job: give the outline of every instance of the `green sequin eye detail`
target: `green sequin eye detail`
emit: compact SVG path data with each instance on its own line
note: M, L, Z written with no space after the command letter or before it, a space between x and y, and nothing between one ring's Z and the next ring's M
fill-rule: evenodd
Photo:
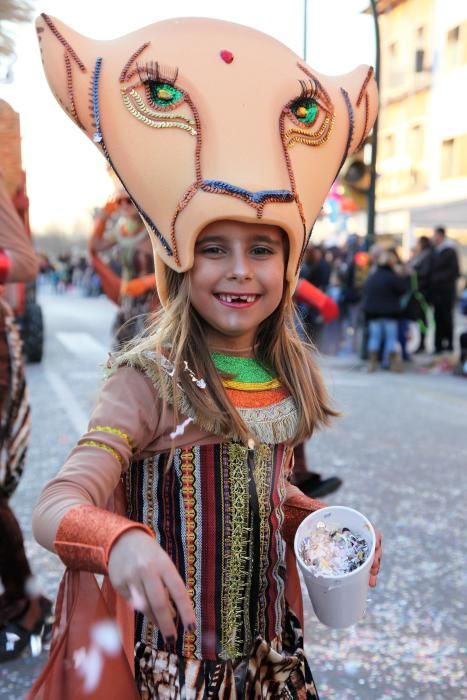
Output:
M309 98L300 98L291 106L291 110L297 119L304 124L309 125L313 124L315 121L319 111L319 106L315 99Z
M150 96L154 104L161 107L174 105L183 99L183 93L172 85L171 84L153 81L150 81L149 86L149 90Z

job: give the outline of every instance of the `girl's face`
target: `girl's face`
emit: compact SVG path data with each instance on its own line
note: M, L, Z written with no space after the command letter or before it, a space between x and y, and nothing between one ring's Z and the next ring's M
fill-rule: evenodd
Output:
M194 263L190 272L191 284L191 303L208 325L208 339L211 346L226 347L233 350L253 345L257 329L261 322L271 315L280 303L283 294L285 267L285 249L284 234L279 227L260 224L254 224L223 220L208 225L201 233L196 241Z

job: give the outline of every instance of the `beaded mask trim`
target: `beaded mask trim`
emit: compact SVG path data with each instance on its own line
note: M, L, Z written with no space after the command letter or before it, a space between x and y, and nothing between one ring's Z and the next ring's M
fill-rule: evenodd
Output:
M97 57L92 80L92 112L96 130L93 138L94 142L100 146L109 164L119 179L128 195L137 209L143 219L156 236L166 251L167 255L173 256L173 252L170 246L162 234L152 221L145 211L133 199L130 193L118 171L113 163L105 143L100 122L99 101L99 96L98 91L100 75L102 64L102 57Z

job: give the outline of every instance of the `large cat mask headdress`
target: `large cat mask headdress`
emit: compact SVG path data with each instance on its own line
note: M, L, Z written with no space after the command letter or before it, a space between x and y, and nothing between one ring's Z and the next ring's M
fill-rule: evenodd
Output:
M140 212L153 242L158 290L162 301L166 298L165 265L181 273L192 268L196 237L207 224L220 219L267 223L282 227L289 238L289 256L286 276L293 290L311 230L331 185L346 157L362 143L377 116L377 91L372 69L362 65L345 76L329 77L316 73L283 44L261 32L236 24L210 19L176 19L160 22L111 41L99 41L85 38L56 19L43 14L36 22L46 76L54 95L70 117L101 149Z

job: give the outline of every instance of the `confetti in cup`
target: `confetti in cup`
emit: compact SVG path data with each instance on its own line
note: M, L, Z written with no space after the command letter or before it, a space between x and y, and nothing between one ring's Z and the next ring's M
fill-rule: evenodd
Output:
M294 543L295 555L305 583L315 614L322 623L333 628L345 628L357 623L365 614L371 565L374 557L376 540L374 529L366 517L354 509L340 506L332 506L317 511L306 517L297 530ZM336 575L314 571L302 558L303 543L306 538L313 539L313 534L323 527L340 530L345 528L366 541L367 549L366 555L362 564L350 572Z

